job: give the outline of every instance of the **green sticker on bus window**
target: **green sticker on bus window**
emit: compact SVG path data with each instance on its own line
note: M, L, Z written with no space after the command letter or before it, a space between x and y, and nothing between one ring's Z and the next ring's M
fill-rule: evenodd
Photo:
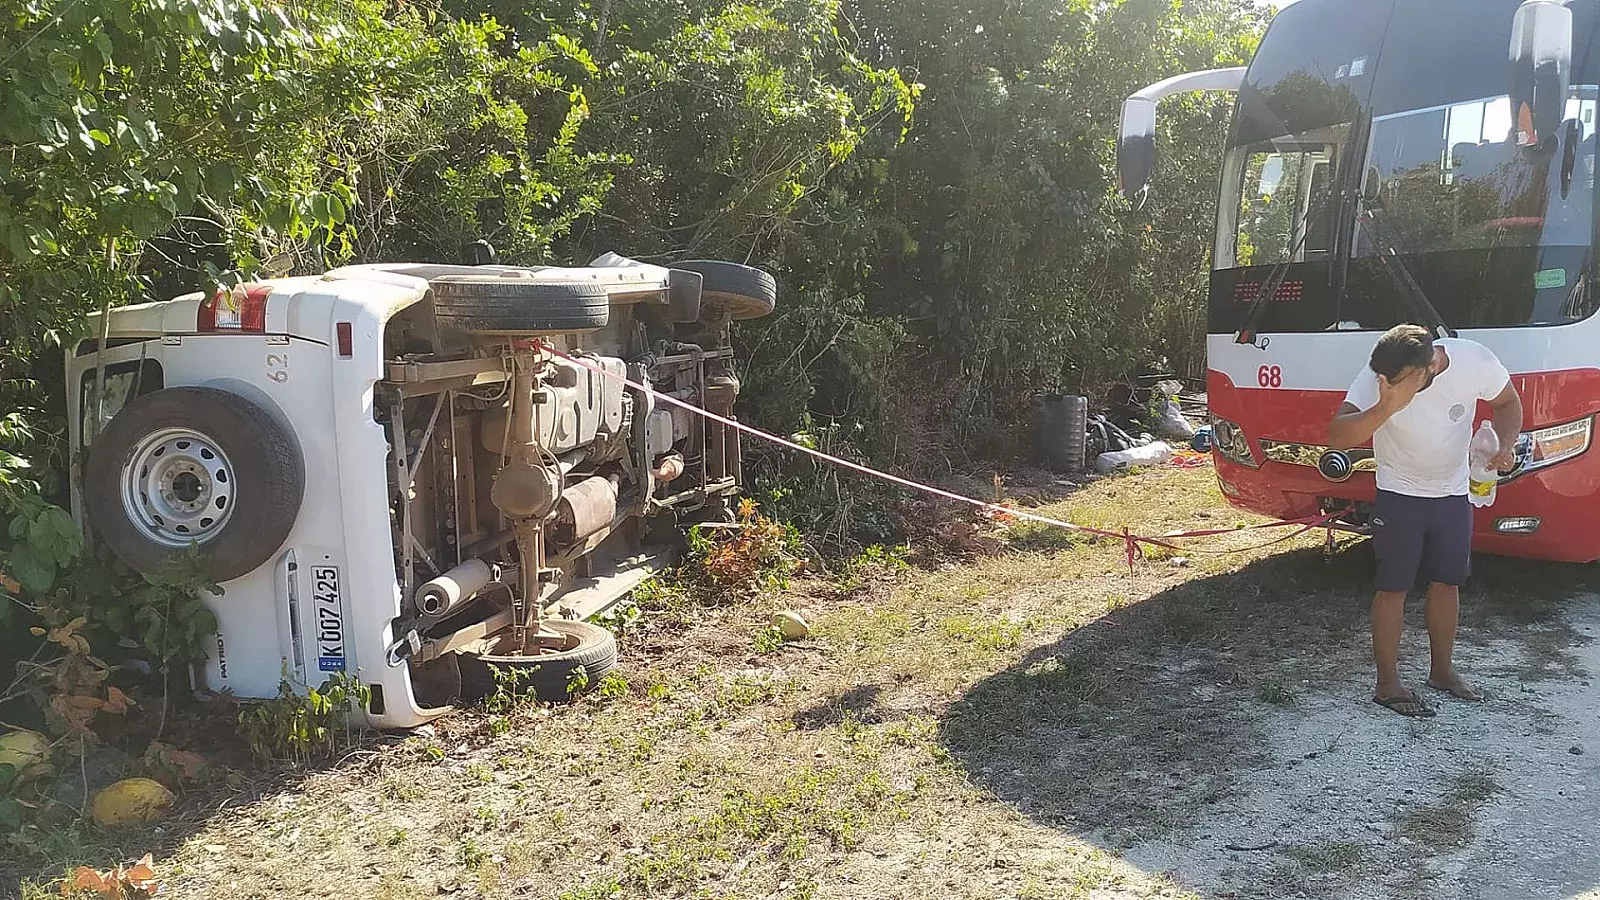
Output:
M1552 268L1538 271L1535 276L1535 285L1537 289L1561 288L1566 286L1567 280L1567 274L1565 268Z

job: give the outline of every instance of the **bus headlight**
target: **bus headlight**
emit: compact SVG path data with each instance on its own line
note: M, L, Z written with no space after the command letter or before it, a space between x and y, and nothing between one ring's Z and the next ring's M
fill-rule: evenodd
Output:
M1212 425L1212 444L1218 454L1233 462L1254 468L1259 468L1259 464L1255 459L1243 430L1236 424L1228 420L1213 416L1211 421Z
M1504 481L1576 457L1587 451L1591 445L1593 418L1587 417L1578 421L1527 432L1520 435L1515 449L1516 467L1501 480Z

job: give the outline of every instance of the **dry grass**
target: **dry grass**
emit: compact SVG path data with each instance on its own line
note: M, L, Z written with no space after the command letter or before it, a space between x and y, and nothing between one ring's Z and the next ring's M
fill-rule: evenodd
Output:
M1367 861L1367 850L1362 845L1347 841L1298 845L1285 848L1282 854L1297 861L1307 871L1318 874L1341 873L1357 868Z
M170 897L530 898L536 900L666 897L771 898L1036 898L1191 896L1162 876L1137 870L1108 849L1179 828L1232 793L1236 774L1262 765L1261 704L1293 701L1290 689L1364 660L1367 560L1359 548L1324 559L1319 535L1226 557L1192 553L1189 567L1147 560L1130 576L1121 543L1018 526L1004 553L847 585L806 584L789 596L709 609L670 587L647 591L641 627L623 635L625 681L568 707L452 716L432 731L366 750L329 771L291 776L284 787L256 796L210 799L193 827L96 839L52 861L101 863L157 845ZM1158 472L1094 485L1044 510L1086 524L1128 526L1143 534L1248 522L1222 504L1209 472ZM806 643L779 645L763 638L767 615L779 605L800 609L815 629ZM1327 872L1360 864L1332 845L1298 850L1301 867ZM1278 535L1250 531L1216 538L1202 546L1251 548ZM1447 828L1419 820L1410 827L1442 839Z
M1260 682L1256 692L1257 699L1263 702L1279 706L1292 706L1295 702L1295 694L1291 686L1280 680L1268 678Z
M1443 796L1434 804L1420 804L1406 809L1398 819L1397 832L1434 851L1448 851L1466 846L1474 837L1474 822L1478 810L1502 788L1489 773L1475 772L1456 776Z

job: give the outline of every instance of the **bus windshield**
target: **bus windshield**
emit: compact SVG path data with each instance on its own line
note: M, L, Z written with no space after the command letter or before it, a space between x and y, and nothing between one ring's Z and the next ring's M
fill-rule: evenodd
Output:
M1261 331L1386 330L1414 313L1378 257L1380 238L1450 326L1464 328L1557 325L1587 318L1600 302L1590 289L1595 229L1596 109L1600 96L1600 54L1576 58L1562 128L1538 147L1518 147L1513 130L1505 47L1513 3L1506 0L1349 0L1366 11L1360 17L1341 3L1298 4L1283 11L1264 40L1242 88L1222 173L1209 332L1238 331L1257 290L1276 265L1290 266L1278 294L1257 313L1254 327ZM1581 33L1596 31L1595 17L1585 3L1577 16Z
M1219 268L1259 266L1314 258L1332 251L1334 169L1348 126L1338 126L1290 139L1256 144L1237 149L1224 177L1228 198L1224 215L1223 239L1217 249L1216 263Z
M1501 95L1432 109L1405 112L1374 119L1363 197L1386 224L1385 234L1401 253L1416 254L1517 246L1581 247L1590 243L1595 152L1594 131L1596 86L1576 87L1567 105L1567 131L1557 152L1528 151L1515 145L1509 97ZM1357 255L1371 255L1373 248L1357 243Z

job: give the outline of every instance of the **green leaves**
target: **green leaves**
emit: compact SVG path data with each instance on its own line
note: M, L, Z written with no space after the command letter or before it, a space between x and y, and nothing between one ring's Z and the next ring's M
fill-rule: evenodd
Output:
M318 688L292 684L286 679L281 683L279 698L244 709L239 716L239 726L254 754L261 759L284 759L304 762L325 756L354 741L346 713L367 707L371 701L371 688L347 673L336 673Z
M12 517L7 530L11 545L0 553L0 564L27 591L39 593L50 591L55 586L58 576L77 562L82 552L82 538L76 522L62 509L33 501L25 509Z
M8 331L0 359L25 358L56 333L75 333L86 311L136 295L141 243L164 233L195 204L200 171L234 162L233 171L275 167L261 151L273 144L233 135L214 124L225 109L280 110L294 98L289 83L275 73L304 68L296 58L311 46L290 34L325 15L314 3L297 24L271 14L262 0L222 5L202 0L77 0L22 7L7 24L26 38L0 58L0 157L6 160L0 204L0 276L20 301L8 308ZM212 181L207 190L233 201L234 187ZM252 220L264 218L259 208L243 212Z
M331 233L339 225L345 221L347 209L343 200L331 193L318 191L313 193L307 198L310 216L315 225Z

